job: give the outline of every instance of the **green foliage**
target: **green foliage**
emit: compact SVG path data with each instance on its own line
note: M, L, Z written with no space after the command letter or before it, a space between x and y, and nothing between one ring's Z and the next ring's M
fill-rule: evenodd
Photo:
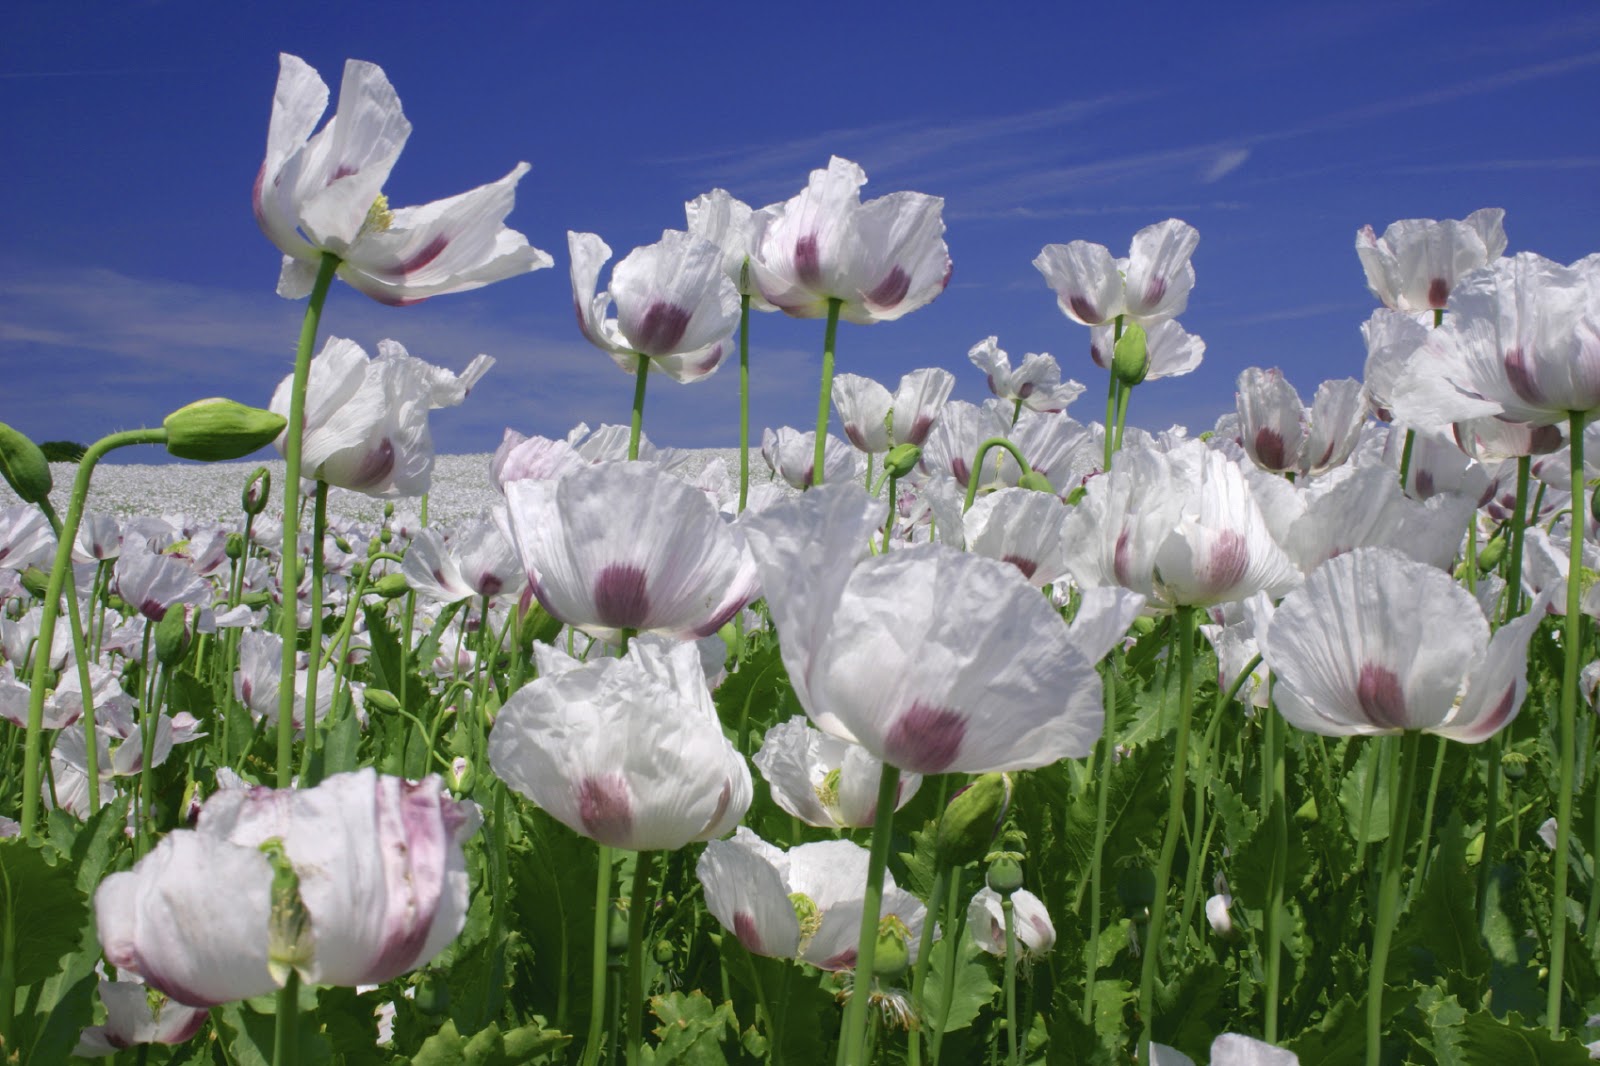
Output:
M420 1051L410 1060L413 1066L532 1066L537 1063L559 1061L554 1056L573 1039L568 1035L547 1029L537 1022L502 1033L495 1024L482 1029L469 1038L461 1036L452 1020L446 1020L437 1033L425 1040Z
M924 1016L935 1017L944 1001L947 985L951 985L950 1009L944 1027L946 1032L963 1029L973 1024L984 1009L991 1005L1000 989L991 971L996 962L975 943L969 927L965 929L955 954L952 981L943 945L936 942L923 990L922 1005Z
M48 462L57 463L77 463L81 461L87 450L87 446L76 442L65 440L39 442L39 448Z
M656 1046L644 1050L643 1061L651 1066L668 1066L675 1063L684 1066L725 1066L728 1060L722 1046L731 1036L737 1044L739 1037L739 1026L730 1003L715 1004L703 993L697 990L687 994L676 992L651 998L649 1005L661 1024L652 1031L659 1041Z

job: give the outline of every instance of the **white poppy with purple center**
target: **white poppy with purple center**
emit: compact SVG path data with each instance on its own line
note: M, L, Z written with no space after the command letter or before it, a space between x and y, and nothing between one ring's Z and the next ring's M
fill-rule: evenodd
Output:
M1087 326L1107 325L1123 315L1147 326L1176 317L1186 309L1188 297L1195 283L1195 272L1190 259L1199 242L1199 232L1182 220L1171 219L1143 228L1133 238L1128 258L1116 259L1105 246L1081 240L1045 246L1033 263L1056 294L1059 308L1072 320Z
M1503 227L1504 209L1486 208L1473 212L1464 220L1407 219L1391 223L1380 238L1369 224L1356 233L1355 246L1371 292L1388 308L1408 313L1446 308L1457 282L1470 271L1486 266L1503 254L1508 243Z
M999 400L1020 404L1034 411L1049 412L1062 411L1084 391L1084 386L1074 380L1062 382L1060 369L1055 359L1046 353L1027 353L1019 367L1012 369L1007 352L998 348L997 336L990 336L969 350L969 360L985 374L989 389Z
M924 445L954 385L954 376L942 369L923 368L903 376L894 394L873 379L853 374L842 374L835 377L832 386L832 402L840 417L846 437L856 449L871 454L882 454L898 444Z

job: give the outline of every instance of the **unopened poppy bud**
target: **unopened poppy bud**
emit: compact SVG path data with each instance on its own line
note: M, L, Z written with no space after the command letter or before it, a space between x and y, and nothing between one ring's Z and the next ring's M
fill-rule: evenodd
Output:
M338 550L346 554L351 554L353 549L348 539L341 536L334 536L334 542Z
M371 591L386 599L395 599L405 594L410 589L403 575L396 573L382 576L372 583Z
M1478 552L1478 567L1480 573L1486 573L1496 568L1505 555L1507 546L1506 537L1495 537L1486 543L1484 547Z
M938 827L935 840L935 860L941 865L963 866L982 859L991 845L1006 815L1012 794L1012 783L1008 773L990 772L982 775L971 785L954 796L947 806Z
M1145 379L1149 365L1146 331L1136 322L1128 321L1120 338L1116 341L1112 362L1112 371L1120 383L1126 387L1136 386Z
M386 501L383 510L383 515L385 519L392 518L395 512L395 506L392 500L390 501Z
M609 903L607 937L607 948L609 953L615 956L623 954L628 947L629 935L628 931L629 919L626 901L614 899Z
M1017 487L1054 495L1056 490L1046 476L1034 470L1020 476Z
M38 504L46 501L53 485L49 464L41 449L28 437L6 424L0 422L0 473L18 497L27 503Z
M448 1013L450 1004L449 986L441 974L428 974L415 986L414 1003L422 1013L432 1016L440 1016Z
M225 539L224 554L231 560L238 560L244 556L246 545L243 535L236 532L228 534Z
M467 758L458 756L452 761L448 778L451 790L458 795L465 795L471 791L475 775L472 764Z
M221 461L239 459L271 443L284 429L286 421L282 416L267 410L251 407L223 398L212 398L188 404L166 417L163 424L167 434L166 447L170 454L182 458L204 461Z
M652 956L657 964L664 967L670 965L675 957L675 950L670 941L663 939L655 942L652 951Z
M29 566L22 571L20 578L22 585L31 595L41 598L45 596L48 588L49 574L35 566Z
M393 539L393 533L386 528L380 531L378 539L381 544L386 545L390 544Z
M130 608L128 603L115 593L112 593L107 596L107 606L111 609L120 613L125 614L130 613ZM39 595L43 594L42 586Z
M898 479L907 476L915 468L921 457L921 449L916 444L904 443L891 448L884 458L884 468L890 476Z
M175 604L169 608L155 627L155 645L157 662L170 669L183 661L190 647L191 635L187 627L187 612L183 604Z
M989 888L1004 898L1008 897L1023 886L1023 873L1019 857L1013 852L1000 852L991 856L986 873L986 883Z
M1150 617L1141 615L1135 618L1131 626L1132 631L1141 637L1148 635L1154 631L1155 627L1155 620Z
M369 686L364 690L363 699L366 706L385 712L397 712L400 708L400 704L397 698L389 691Z
M265 509L270 495L271 481L270 471L265 467L258 467L247 481L242 494L242 509L249 515L259 515Z
M892 914L884 916L879 922L873 970L874 976L884 980L893 980L905 972L910 963L909 947L910 933L908 928L898 916Z
M263 590L257 592L251 593L242 597L239 603L252 609L259 608L268 605L271 601L271 593L267 591Z
M723 641L728 650L728 654L735 660L739 658L742 650L743 640L739 627L732 621L719 628L718 635Z

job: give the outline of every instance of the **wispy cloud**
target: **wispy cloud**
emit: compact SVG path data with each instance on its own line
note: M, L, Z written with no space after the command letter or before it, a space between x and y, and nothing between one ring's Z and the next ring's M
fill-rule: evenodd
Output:
M1367 304L1344 301L1313 303L1227 318L1218 319L1216 324L1220 326L1248 326L1280 322L1304 320L1338 314L1343 315L1358 314L1370 308Z
M1234 172L1249 159L1252 151L1248 148L1220 151L1214 160L1201 173L1200 180L1206 184L1211 184Z
M1600 156L1577 157L1483 160L1406 166L1397 168L1396 173L1411 174L1451 173L1466 171L1488 172L1533 170L1542 171L1569 170L1582 170L1600 168Z

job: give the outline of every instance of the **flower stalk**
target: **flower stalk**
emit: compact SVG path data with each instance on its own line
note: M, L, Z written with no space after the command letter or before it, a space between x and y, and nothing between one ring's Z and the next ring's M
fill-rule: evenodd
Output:
M832 383L834 372L837 327L843 300L829 297L822 360L822 370L815 435L812 487L823 484L824 474L825 449L831 406Z
M866 1066L867 1012L874 969L884 878L900 777L900 768L885 763L881 772L859 936L855 969L856 983L844 1016L839 1053L839 1066ZM829 304L836 312L837 300Z

